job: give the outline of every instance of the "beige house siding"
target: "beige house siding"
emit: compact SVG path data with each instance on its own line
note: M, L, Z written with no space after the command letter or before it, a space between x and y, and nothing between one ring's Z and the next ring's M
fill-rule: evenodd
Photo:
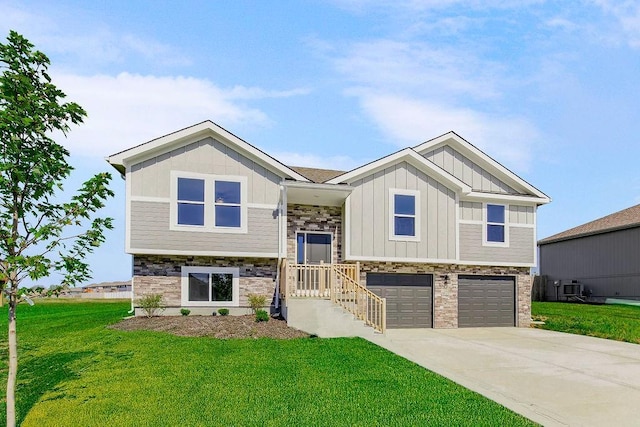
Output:
M509 194L519 194L517 191L448 145L446 145L431 151L423 154L424 157L454 176L468 185L475 191Z
M535 208L531 206L508 205L507 219L508 223L512 224L531 225L535 224ZM460 220L465 221L474 221L479 222L483 221L483 203L479 202L460 201Z
M460 260L463 262L471 262L475 261L479 262L488 263L493 262L498 264L517 263L534 264L535 231L533 227L509 227L509 247L491 246L483 245L483 224L460 224L460 225Z
M209 137L132 166L128 177L131 188L131 196L136 197L169 198L171 185L170 174L172 170L215 175L246 176L248 181L247 195L249 203L274 205L278 203L280 177L253 161L214 139Z
M131 228L130 232L131 248L137 252L148 250L215 252L237 252L275 254L278 250L278 219L273 209L248 208L248 233L233 233L189 231L178 231L170 230L170 203L131 201Z
M441 259L456 259L456 197L454 191L407 163L402 162L359 180L350 183L354 189L347 201L349 205L349 229L350 253L346 256L371 257ZM419 241L398 241L390 240L390 189L411 190L419 191L420 211L419 217L420 227Z

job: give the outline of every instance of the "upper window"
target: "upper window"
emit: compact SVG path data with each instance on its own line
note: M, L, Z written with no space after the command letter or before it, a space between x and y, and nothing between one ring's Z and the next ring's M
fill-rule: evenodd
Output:
M487 242L503 243L506 241L505 236L505 205L486 204L486 238Z
M178 178L177 187L177 223L183 225L187 225L204 226L205 220L205 181L202 179Z
M192 231L215 231L235 233L245 233L247 229L247 212L246 193L247 181L246 177L217 176L175 171L171 173L173 182L172 186L171 229L176 230L188 229Z
M419 240L419 192L410 190L396 190L392 189L390 192L390 210L391 214L390 223L390 239L395 240Z
M189 267L182 267L182 304L196 306L237 306L239 299L239 268Z

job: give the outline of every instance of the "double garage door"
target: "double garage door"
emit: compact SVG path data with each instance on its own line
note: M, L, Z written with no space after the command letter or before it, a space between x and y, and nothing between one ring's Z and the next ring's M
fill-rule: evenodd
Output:
M429 328L433 326L433 275L427 274L367 273L367 287L373 292L387 300L387 327L391 329L396 328ZM458 327L515 326L515 282L513 277L489 276L462 276L458 276Z

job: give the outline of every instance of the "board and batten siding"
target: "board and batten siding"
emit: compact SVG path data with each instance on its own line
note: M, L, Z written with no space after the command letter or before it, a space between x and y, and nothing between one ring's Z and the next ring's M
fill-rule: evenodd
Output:
M507 216L509 224L534 225L535 223L534 217L535 213L535 208L532 206L509 205ZM483 204L479 202L460 201L460 220L465 221L483 222Z
M423 154L423 157L432 162L468 185L475 191L508 194L519 194L517 191L448 145L446 145L431 151Z
M346 257L400 258L441 260L456 260L456 197L454 191L407 163L402 162L359 180L349 183L354 189L348 199L349 207L349 253ZM389 239L390 215L389 197L390 189L417 190L420 194L420 241L397 241Z
M463 262L477 262L488 263L492 262L498 265L502 265L506 263L529 264L534 264L535 230L533 227L527 227L509 226L509 244L507 247L489 246L483 245L483 224L477 224L461 223L459 232L460 240L460 260Z
M248 233L231 233L188 231L177 231L169 229L170 203L158 202L131 201L131 219L130 244L131 248L137 251L152 250L182 251L193 252L240 252L274 254L278 252L278 220L272 209L248 208Z
M130 181L131 197L170 198L171 179L171 170L215 175L240 176L247 177L247 203L277 205L279 197L279 185L281 178L257 163L211 137L202 139L132 166L128 177Z

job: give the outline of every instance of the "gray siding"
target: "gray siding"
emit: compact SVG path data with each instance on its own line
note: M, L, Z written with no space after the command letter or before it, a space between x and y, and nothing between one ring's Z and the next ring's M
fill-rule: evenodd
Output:
M483 224L460 224L460 260L467 262L494 262L498 264L513 263L534 263L534 257L535 237L534 228L530 227L509 227L509 247L483 246L483 238L482 236Z
M349 199L350 207L350 246L351 256L435 259L455 259L456 254L455 215L456 204L454 191L405 162L403 162L351 183L354 189ZM391 188L415 190L420 191L420 241L397 241L389 240L389 192Z
M530 206L525 206L509 205L509 222L513 224L526 224L530 225L534 224L534 208Z
M248 208L248 234L189 231L173 231L169 229L170 215L170 203L164 203L133 201L131 205L131 248L141 250L148 249L174 251L209 251L226 252L276 253L278 249L278 222L273 210L252 208Z
M519 194L517 191L460 153L449 146L447 145L426 153L423 156L468 185L475 191L510 194Z
M585 289L591 290L593 297L611 297L615 298L628 297L640 299L640 228L628 229L543 245L540 246L540 274L547 277L546 297L551 300L555 300L555 289L553 282L558 279L564 283L576 280L583 284Z
M460 201L460 219L467 221L483 221L483 214L482 210L483 206L481 202L468 202Z
M247 191L248 203L267 204L277 204L279 196L279 190L280 177L232 149L214 139L209 137L132 166L130 175L131 195L136 196L164 198L169 198L171 185L170 174L171 170L217 175L225 175L246 176L248 180L248 187Z

